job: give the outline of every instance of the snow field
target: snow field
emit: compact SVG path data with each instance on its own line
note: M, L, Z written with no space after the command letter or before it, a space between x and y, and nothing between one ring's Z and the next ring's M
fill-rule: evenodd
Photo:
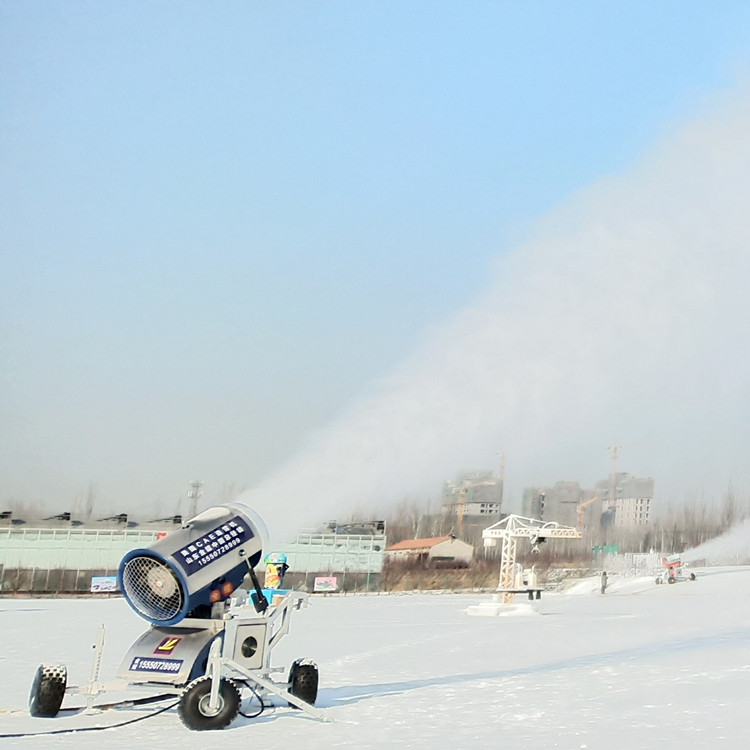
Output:
M598 578L585 579L563 592L547 595L532 604L516 596L518 616L470 617L467 608L492 599L488 594L315 597L310 607L294 615L291 632L274 651L274 663L286 669L296 657L312 657L320 666L321 682L318 704L332 721L324 724L283 706L268 711L256 720L239 719L226 731L207 734L186 730L173 710L121 729L44 737L3 739L3 747L54 747L171 748L198 747L205 741L225 748L276 747L292 750L327 750L331 748L529 748L684 748L689 744L705 747L743 748L747 745L746 698L750 684L750 568L698 569L698 581L656 586L652 578L630 579L612 575L607 595L600 595ZM147 627L122 600L3 600L0 604L0 622L6 646L2 659L4 679L0 684L0 708L25 708L31 679L39 663L66 663L72 684L87 682L94 640L100 623L108 629L101 678L110 680L131 642ZM141 709L53 719L31 719L25 711L0 714L0 733L35 732L114 723L150 712Z

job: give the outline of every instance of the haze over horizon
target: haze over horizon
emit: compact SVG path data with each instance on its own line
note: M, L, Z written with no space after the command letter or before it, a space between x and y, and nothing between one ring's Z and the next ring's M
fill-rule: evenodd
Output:
M483 454L490 465L493 446L502 446L511 467L508 473L517 497L521 487L572 479L589 486L608 475L609 462L604 450L612 434L637 438L632 444L623 441L618 470L654 478L662 501L680 502L689 494L718 501L729 486L744 497L750 478L745 456L748 434L750 356L741 344L750 324L750 304L745 291L750 272L750 98L741 95L657 144L629 171L594 183L541 221L537 235L499 261L494 284L482 298L436 331L404 364L309 448L244 497L268 518L273 529L289 523L277 509L285 497L305 497L310 506L298 513L312 522L323 508L332 516L354 498L366 509L412 495L429 497L430 481L447 465L466 466Z
M741 498L750 490L746 464L749 358L743 346L750 310L745 288L750 269L750 92L750 9L743 4L634 3L625 11L582 5L518 7L515 3L423 4L376 3L176 5L30 2L0 5L0 77L5 93L0 128L6 165L0 178L3 241L1 284L0 504L35 505L53 512L81 509L93 498L98 512L170 513L182 508L191 479L205 481L202 507L240 495L256 506L276 535L358 510L382 514L405 497L438 499L442 481L467 468L496 469L504 451L508 507L517 507L522 487L572 479L589 486L610 472L609 445L623 443L618 470L655 478L656 503L680 503L686 495L718 499L730 484Z

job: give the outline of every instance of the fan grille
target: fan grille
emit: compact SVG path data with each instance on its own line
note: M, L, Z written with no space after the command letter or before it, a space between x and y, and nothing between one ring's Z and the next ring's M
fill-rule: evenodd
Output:
M167 621L173 618L181 611L184 601L182 587L171 569L163 563L151 557L142 556L133 558L125 564L122 576L123 588L132 605L146 618L157 621Z

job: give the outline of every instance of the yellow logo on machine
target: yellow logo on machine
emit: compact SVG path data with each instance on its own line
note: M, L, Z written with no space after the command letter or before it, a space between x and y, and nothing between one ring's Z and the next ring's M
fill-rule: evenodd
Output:
M166 637L159 644L154 652L155 655L171 654L183 639L182 637Z

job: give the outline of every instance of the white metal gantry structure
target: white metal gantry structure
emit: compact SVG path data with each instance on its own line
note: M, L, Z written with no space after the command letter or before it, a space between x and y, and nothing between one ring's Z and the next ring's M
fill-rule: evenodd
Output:
M502 520L483 530L482 536L486 547L496 546L498 538L502 541L500 574L498 592L502 592L504 604L512 603L514 594L514 573L516 561L517 544L519 539L528 539L534 549L538 544L550 538L573 539L582 538L579 530L573 527L562 526L556 522L544 522L538 519L533 519L511 514Z

